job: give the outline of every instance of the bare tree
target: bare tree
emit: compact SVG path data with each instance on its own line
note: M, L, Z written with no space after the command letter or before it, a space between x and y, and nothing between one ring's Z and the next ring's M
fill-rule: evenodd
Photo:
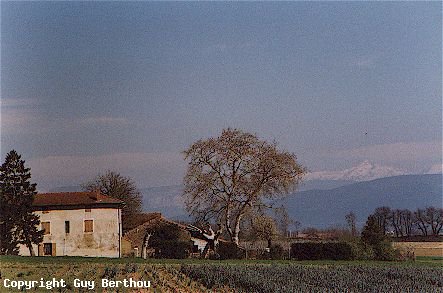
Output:
M413 221L413 214L410 210L406 209L402 210L401 211L401 215L400 215L402 219L401 221L402 225L402 231L404 231L404 235L407 236L411 236L413 233L414 222Z
M293 222L294 231L295 233L295 237L299 237L298 236L301 226L301 222L296 220L296 221ZM292 237L291 233L289 236L290 237Z
M417 227L422 233L423 236L427 236L428 234L428 222L425 210L421 209L417 209L414 213L414 223Z
M294 224L294 221L289 215L286 208L282 205L282 206L275 208L275 217L277 226L281 233L286 237L288 233L289 226Z
M391 209L388 207L384 206L382 207L376 208L374 213L373 215L378 225L378 226L382 228L384 234L386 235L389 229L389 223L391 215Z
M431 229L432 235L439 235L440 231L442 230L443 224L443 210L442 208L428 207L426 209L425 216L426 214L425 220L430 227Z
M199 219L216 221L224 226L232 241L238 246L239 240L240 225L246 214L265 208L269 200L282 196L299 183L306 170L296 162L296 158L294 154L278 150L276 144L260 140L254 135L235 129L225 129L219 137L197 141L183 152L188 162L188 166L184 181L185 188L184 195L187 211L192 215Z
M356 218L355 214L351 211L350 213L345 216L346 220L350 230L351 234L353 237L357 236L356 219Z
M83 189L89 191L94 191L99 190L103 194L123 201L125 205L123 206L122 213L122 218L123 230L126 231L131 228L129 224L132 218L137 216L141 213L142 197L136 186L135 182L131 178L123 176L116 172L108 171L104 174L98 175L94 180L83 185Z
M399 237L404 236L403 229L403 225L402 210L396 209L391 211L390 220L391 220L391 224L394 229L396 237Z

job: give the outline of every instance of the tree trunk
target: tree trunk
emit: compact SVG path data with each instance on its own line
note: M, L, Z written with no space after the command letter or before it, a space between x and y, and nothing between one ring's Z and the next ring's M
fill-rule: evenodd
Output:
M233 235L232 240L236 245L237 246L239 246L239 237L240 227L241 215L238 215L235 222L235 226Z
M35 253L33 248L32 245L31 241L28 239L26 239L27 245L28 248L31 256L35 256Z
M233 233L231 225L231 213L229 203L226 210L226 228L228 233L231 238L232 240L233 238Z

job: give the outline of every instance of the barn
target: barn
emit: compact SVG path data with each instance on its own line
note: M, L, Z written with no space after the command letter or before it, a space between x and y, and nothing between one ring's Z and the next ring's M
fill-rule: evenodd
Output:
M149 214L144 214L145 221L141 224L126 233L123 238L123 243L124 243L122 255L125 256L146 257L146 252L145 247L147 250L147 257L154 256L154 250L149 239L149 235L154 235L159 232L172 229L178 233L174 233L173 237L177 237L177 241L189 241L193 244L190 253L195 256L199 256L206 246L207 242L201 235L195 235L198 234L189 231L188 226L165 218L159 213L151 213Z

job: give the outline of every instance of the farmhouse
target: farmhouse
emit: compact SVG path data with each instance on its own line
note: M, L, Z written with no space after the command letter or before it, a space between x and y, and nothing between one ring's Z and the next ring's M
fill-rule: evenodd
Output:
M34 250L38 256L79 256L102 257L121 257L121 242L122 234L121 215L122 201L106 196L97 192L63 192L61 193L53 193L37 194L34 199L33 206L34 213L40 216L41 228L44 232L44 238L42 243L38 245L34 245ZM25 246L21 244L19 255L29 255L29 249Z

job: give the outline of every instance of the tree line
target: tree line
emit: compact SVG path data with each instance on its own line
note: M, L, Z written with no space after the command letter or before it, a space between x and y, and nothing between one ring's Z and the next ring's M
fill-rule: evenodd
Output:
M380 226L385 235L390 235L398 237L403 237L416 235L429 236L438 236L443 230L443 208L431 207L419 208L414 211L406 209L394 209L384 206L376 209L372 215Z

